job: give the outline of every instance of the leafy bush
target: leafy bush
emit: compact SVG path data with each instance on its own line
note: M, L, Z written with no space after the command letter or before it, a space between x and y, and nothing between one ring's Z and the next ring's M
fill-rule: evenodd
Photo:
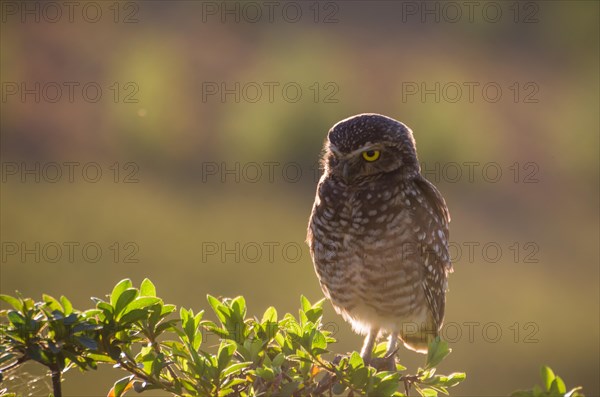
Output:
M510 397L583 397L580 386L567 391L564 381L558 376L547 366L542 366L541 371L541 376L543 387L537 385L532 388L534 389L523 391L515 391Z
M269 307L261 318L247 318L245 298L218 299L209 295L208 302L218 319L218 323L203 319L204 311L196 313L190 309L181 308L177 317L175 305L166 304L157 296L154 284L146 278L138 290L127 278L116 285L107 300L94 298L95 308L83 311L76 310L65 296L57 299L44 294L41 302L18 296L0 295L12 308L0 312L0 383L3 374L16 369L26 361L32 360L45 366L51 372L55 397L60 397L62 372L75 365L83 371L97 368L99 363L108 363L125 370L129 374L116 382L108 395L118 397L130 390L140 392L156 389L164 390L178 396L274 395L283 396L302 396L334 393L351 395L404 396L413 388L422 396L435 396L465 380L465 373L454 373L447 376L435 374L435 367L451 352L446 343L437 339L431 343L425 367L412 375L405 373L406 368L398 364L395 371L379 371L365 364L357 352L327 359L330 355L329 345L336 341L322 326L322 300L313 304L302 296L298 318L289 313L280 318L275 308ZM208 334L218 335L220 342L218 349L212 352L203 349L203 337ZM556 376L551 383L554 390L564 390L564 383ZM384 342L375 348L374 357L382 358L386 348ZM547 394L518 394L535 396Z

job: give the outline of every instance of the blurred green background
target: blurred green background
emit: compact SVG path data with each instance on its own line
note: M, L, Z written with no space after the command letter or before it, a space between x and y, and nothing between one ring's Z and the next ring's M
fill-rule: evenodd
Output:
M548 364L572 386L582 385L587 395L599 395L599 89L599 3L594 1L510 2L477 2L470 15L468 2L274 2L271 9L263 3L156 1L148 2L111 2L81 3L69 19L68 7L58 1L62 17L42 3L29 3L30 13L22 11L23 3L3 2L1 33L1 252L1 293L19 292L39 299L42 293L68 296L80 309L92 306L89 297L106 294L121 278L152 279L164 301L196 309L207 308L206 294L246 297L252 316L274 304L280 312L297 310L300 293L316 301L322 295L303 239L318 177L315 167L327 129L340 119L362 112L379 112L403 121L413 129L426 174L443 192L452 213L451 233L455 263L448 296L445 335L455 350L439 371L465 371L469 377L454 395L493 396L533 386L541 364ZM69 396L104 395L121 373L107 367L93 374L67 373L63 392ZM326 319L336 331L336 353L358 349L362 341L327 304ZM401 362L413 370L424 363L424 356L401 349ZM103 172L97 183L88 182L98 168ZM65 162L75 162L72 183ZM74 84L74 97L69 99L68 84ZM63 96L54 102L57 84ZM73 244L73 259L64 244ZM95 87L103 93L94 103ZM239 258L220 249L237 250ZM437 90L438 98L421 90ZM222 94L222 85L236 93ZM54 178L57 164L63 178ZM23 254L22 247L40 254ZM502 96L493 101L498 86ZM463 92L457 101L456 86Z

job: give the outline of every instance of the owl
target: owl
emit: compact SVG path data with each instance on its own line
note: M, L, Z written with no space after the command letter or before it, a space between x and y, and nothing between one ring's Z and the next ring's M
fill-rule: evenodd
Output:
M435 186L421 175L412 131L403 123L379 114L360 114L338 122L329 131L324 146L322 165L324 172L319 182L308 226L307 239L313 263L323 291L335 309L359 334L366 335L361 354L366 363L370 362L374 344L379 334L389 335L386 358L393 361L399 339L407 348L426 354L430 340L437 336L443 323L448 274L452 271L448 245L450 215L444 199Z

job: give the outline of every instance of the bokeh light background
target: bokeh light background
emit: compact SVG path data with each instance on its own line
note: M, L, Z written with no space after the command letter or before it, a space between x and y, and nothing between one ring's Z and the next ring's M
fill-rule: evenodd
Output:
M572 386L582 385L589 396L599 394L599 161L599 3L594 1L477 2L470 17L467 2L404 2L380 1L297 2L284 13L285 2L275 2L271 19L264 3L155 1L117 4L117 23L113 2L94 2L103 14L95 24L82 17L83 1L70 20L64 3L59 21L50 8L40 19L3 9L1 29L1 152L3 169L1 191L1 290L40 298L42 293L69 296L78 308L91 307L90 296L102 296L123 277L153 279L164 301L196 309L207 308L205 294L246 297L251 315L259 315L269 306L296 313L301 293L316 301L322 295L303 239L317 181L315 167L325 134L336 121L359 112L379 112L401 120L414 130L421 162L425 162L429 177L445 196L452 214L451 237L457 248L447 304L448 337L454 350L439 371L467 371L467 382L452 391L456 395L505 395L516 389L530 387L537 381L540 364L548 364ZM72 262L65 251L57 262L8 254L7 245L24 243L31 248L37 243L96 243L104 250L97 263L83 260L78 249ZM104 395L121 373L108 367L83 375L73 369L65 376L65 396ZM65 174L57 183L9 173L10 166L34 167L37 161L42 168L49 163L78 162L72 184ZM361 341L327 304L326 319L338 327L336 353L359 348ZM62 99L52 104L53 91L42 92L39 104L32 95L10 94L15 86L31 89L37 83L63 85ZM240 248L240 257L202 254L206 243ZM104 171L98 183L89 183L81 176L82 167L93 161ZM90 81L102 87L102 96L95 104L82 96L81 87ZM240 97L213 95L206 89L224 83L230 89L240 83ZM424 356L401 349L401 361L412 369L424 363ZM283 94L282 87L291 82L303 90L296 102L293 89ZM65 82L80 83L71 102ZM493 87L484 95L482 86L492 83L502 89L498 101ZM124 256L136 249L137 263L125 263ZM283 244L302 247L298 256L292 248L284 257ZM434 89L439 82L438 94L421 95L421 88ZM239 180L221 171L237 167ZM275 84L272 102L264 82ZM215 176L204 172L215 164L221 169ZM253 243L264 247L257 262ZM265 244L276 243L271 259ZM466 84L476 84L471 100ZM462 97L456 100L455 86L462 87ZM464 164L474 162L472 178ZM256 99L255 85L262 87L262 96ZM261 165L262 176L255 177L256 164ZM122 183L129 174L138 183ZM221 16L221 6L235 11ZM120 171L115 184L114 163ZM273 161L273 179L267 172Z

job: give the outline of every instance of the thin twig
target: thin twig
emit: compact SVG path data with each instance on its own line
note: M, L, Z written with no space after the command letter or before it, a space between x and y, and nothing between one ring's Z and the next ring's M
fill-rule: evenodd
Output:
M27 355L24 355L20 357L15 361L5 367L0 368L0 373L4 373L9 371L24 363L30 359Z
M56 367L52 367L51 369L52 373L52 377L53 391L54 397L62 397L61 382L61 370Z

